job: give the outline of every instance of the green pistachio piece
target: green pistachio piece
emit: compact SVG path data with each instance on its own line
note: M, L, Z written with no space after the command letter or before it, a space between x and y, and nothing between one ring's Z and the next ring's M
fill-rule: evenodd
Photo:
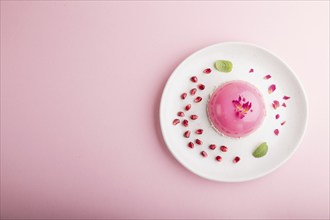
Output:
M214 65L215 65L215 67L218 71L227 73L232 71L232 62L225 60L217 60Z
M261 144L254 150L253 155L254 157L258 158L262 157L266 155L268 151L268 146L266 142L264 142Z

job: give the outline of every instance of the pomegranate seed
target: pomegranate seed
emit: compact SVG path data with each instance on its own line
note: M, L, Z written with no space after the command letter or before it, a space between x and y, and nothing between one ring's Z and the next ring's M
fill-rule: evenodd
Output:
M285 102L284 104L283 102L282 106L285 107L287 107Z
M279 131L280 130L276 129L275 128L274 133L277 137L279 135Z
M207 157L208 156L206 152L205 151L201 151L201 155L204 157Z
M193 95L195 95L197 90L198 89L194 88L190 90L190 94Z
M290 97L288 96L284 96L283 99L286 100L290 99Z
M189 117L193 120L199 119L198 118L198 116L196 115L192 115Z
M180 97L182 97L180 98L184 100L187 96L187 93L182 93Z
M197 134L203 134L203 129L199 129L194 132Z
M194 143L193 142L189 142L188 145L189 148L194 148Z
M215 144L211 144L210 146L209 144L209 148L212 150L213 150L217 147L216 146Z
M173 125L176 125L181 122L180 121L179 119L174 119L173 121Z
M278 114L276 114L275 118L278 119L280 118L280 115Z
M196 139L195 142L196 144L201 145L202 145L202 141L200 139Z
M191 133L188 129L185 133L184 131L184 137L189 138L190 137L190 133Z
M228 150L229 149L225 146L221 146L220 149L222 152L227 152Z
M182 125L185 127L188 127L189 123L188 124L188 119L187 121L186 119L182 121Z
M209 72L210 74L212 70L209 68L205 69L204 69L203 73L209 74Z
M202 99L202 98L198 96L199 97L196 97L194 101L195 103L199 103Z
M198 87L200 90L204 90L205 89L205 85L201 84L199 84Z
M195 76L193 76L189 79L193 82L196 83L198 80L199 79Z
M249 71L249 73L255 72L254 71L254 69L252 67Z
M233 160L233 163L238 163L240 161L240 157L236 156Z
M187 111L191 109L191 104L187 104L189 105L186 105L185 110Z
M220 156L216 156L215 159L220 162L222 159L222 157Z
M287 121L283 121L281 124L282 127L286 122Z
M180 117L183 117L185 114L184 113L180 111L181 112L179 112L176 114Z

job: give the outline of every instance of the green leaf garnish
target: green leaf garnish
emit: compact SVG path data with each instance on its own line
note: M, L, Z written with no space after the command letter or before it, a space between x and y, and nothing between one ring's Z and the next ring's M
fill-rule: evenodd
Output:
M264 142L261 144L254 150L253 155L255 158L259 158L265 156L267 154L268 150L268 146L266 142Z
M214 65L215 65L215 67L218 71L227 73L232 71L232 66L233 66L231 62L226 60L217 60Z

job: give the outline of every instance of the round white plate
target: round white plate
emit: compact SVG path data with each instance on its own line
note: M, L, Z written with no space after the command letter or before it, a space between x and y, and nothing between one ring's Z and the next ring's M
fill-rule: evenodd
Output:
M210 46L196 52L187 58L174 70L163 91L160 108L160 121L162 133L169 150L182 165L192 172L202 177L212 180L224 182L237 182L250 180L261 177L273 171L289 159L297 149L302 139L306 128L308 111L306 97L302 86L292 70L279 58L267 50L258 46L245 43L228 42ZM219 135L211 126L207 117L206 106L210 93L218 86L231 80L244 80L256 86L263 95L266 106L267 114L261 126L253 133L246 137L237 139ZM220 73L214 67L215 60L230 60L234 65L231 73ZM261 142L268 142L268 154L261 158L253 158L252 153ZM206 86L204 91L197 89L197 94L192 97L189 93L190 89L196 88L200 82ZM190 126L184 127L181 123L175 126L171 123L177 118L181 120L188 119ZM203 145L197 145L192 149L187 146L189 141L193 142L197 138L203 141ZM281 104L285 101L286 107L281 106L275 110L272 106L273 100L278 100ZM276 90L272 93L268 94L268 87L272 84L276 84ZM220 145L228 146L228 151L224 153L219 150ZM200 96L204 99L198 104L193 101L196 96ZM187 130L191 131L190 138L184 138L183 133ZM191 76L198 76L198 84L190 81ZM193 121L188 118L193 113L200 117ZM193 133L197 129L204 129L204 133L200 135ZM188 93L187 99L183 100L179 96L184 92ZM181 118L176 115L178 111L183 111L186 116ZM207 147L211 144L216 144L217 148L213 151ZM212 72L208 74L202 73L205 68L211 68ZM234 156L238 156L242 159L237 163L233 163ZM188 103L193 107L188 111L183 110ZM201 157L201 151L207 151L208 157ZM218 155L222 156L222 161L218 162L214 159ZM278 136L273 133L276 128L280 131ZM264 76L270 74L272 78L265 80ZM282 96L290 96L289 100L284 100ZM275 119L276 114L280 115L280 119ZM287 121L284 125L280 125L283 121ZM250 69L254 70L250 74Z

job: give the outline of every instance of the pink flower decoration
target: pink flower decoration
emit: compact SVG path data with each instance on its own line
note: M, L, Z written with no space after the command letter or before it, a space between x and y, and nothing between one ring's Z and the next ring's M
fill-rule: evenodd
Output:
M271 75L267 75L263 78L266 80L270 79L271 77Z
M245 98L242 98L240 95L239 98L236 100L232 100L232 102L235 107L235 111L237 116L241 119L245 117L245 116L250 110L252 106L252 103L248 101L246 102L245 103Z
M273 108L276 110L280 105L279 101L275 100L274 100L272 104Z
M273 93L276 89L276 85L275 84L271 84L273 85L269 86L268 91L269 94Z

